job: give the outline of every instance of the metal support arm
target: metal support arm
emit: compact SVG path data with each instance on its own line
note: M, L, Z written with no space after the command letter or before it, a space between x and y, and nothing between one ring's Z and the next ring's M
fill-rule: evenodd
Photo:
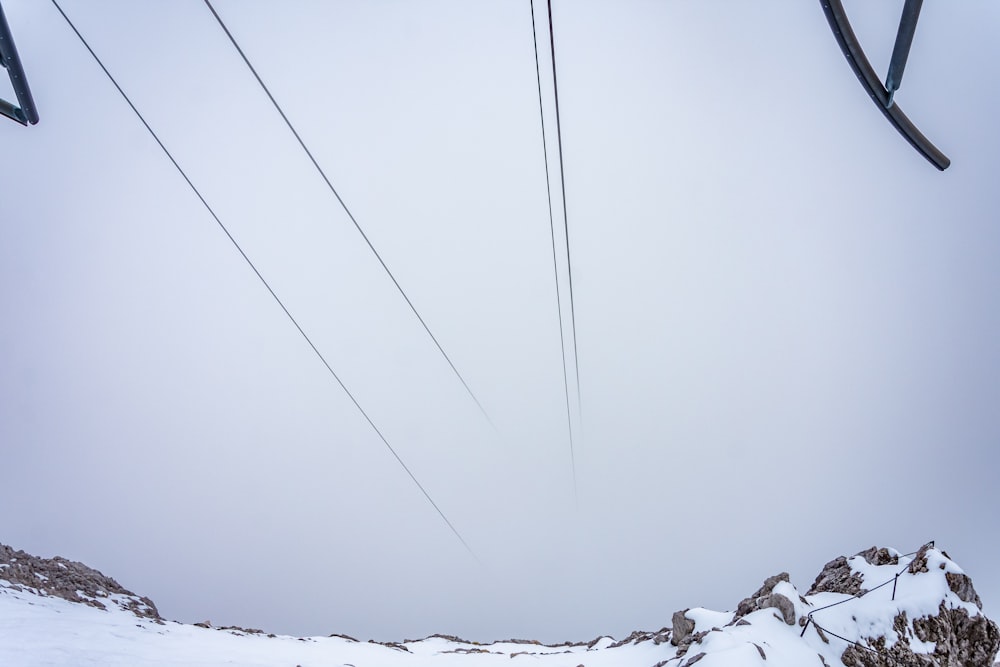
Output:
M0 63L6 69L18 101L19 107L0 99L0 114L25 125L38 123L39 119L15 45L1 5L0 6Z
M871 65L863 50L848 20L841 0L820 0L834 35L852 69L872 100L889 121L914 148L937 168L942 171L950 165L950 160L923 135L901 110L898 105L890 104L890 95Z
M889 95L888 102L889 107L893 104L893 98L895 91L899 89L912 43L923 0L906 0L901 17L899 25L885 85Z

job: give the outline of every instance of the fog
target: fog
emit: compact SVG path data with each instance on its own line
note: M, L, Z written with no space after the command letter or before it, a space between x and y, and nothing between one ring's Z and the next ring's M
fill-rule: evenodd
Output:
M932 538L972 575L989 614L1000 614L1000 576L994 570L997 443L1000 436L1000 190L1000 41L1000 4L926 2L897 103L954 162L943 174L927 163L886 123L848 68L817 2L706 0L553 3L579 365L580 405L569 351L572 449L568 438L555 277L558 273L569 336L562 206L556 195L556 270L553 263L529 2L212 2L350 210L490 417L484 418L202 2L59 1L240 247L466 543L467 550L366 421L50 3L9 0L3 4L42 119L36 127L0 124L6 166L0 185L0 541L36 554L81 560L155 601L164 617L304 635L340 633L393 641L442 631L478 641L516 636L559 641L663 627L677 608L731 609L770 575L786 569L801 590L831 558L876 544L911 551ZM885 73L902 3L852 1L846 6L876 70ZM544 2L536 8L553 194L560 192ZM4 77L0 98L14 99Z

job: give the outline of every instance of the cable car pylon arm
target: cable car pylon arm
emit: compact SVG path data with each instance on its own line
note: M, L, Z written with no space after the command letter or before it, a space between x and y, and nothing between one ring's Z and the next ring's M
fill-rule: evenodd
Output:
M899 88L912 43L923 0L906 0L901 18L886 80L885 86L888 92L888 106L892 106L894 93Z
M5 100L0 99L0 114L9 118L25 126L38 123L39 119L15 45L1 5L0 6L0 63L6 69L18 101L19 107Z
M891 102L892 97L871 65L860 44L851 26L841 0L819 0L822 6L835 37L852 69L872 100L889 121L914 148L938 169L943 171L950 166L950 159L928 140L900 109L898 105ZM905 41L906 26L915 27L916 17L914 16L911 24L907 24L905 8L897 39L898 48L901 36ZM901 57L895 81L897 88L908 51L908 44L904 44L905 48L900 49ZM918 4L908 0L907 5ZM912 31L909 36L912 41Z

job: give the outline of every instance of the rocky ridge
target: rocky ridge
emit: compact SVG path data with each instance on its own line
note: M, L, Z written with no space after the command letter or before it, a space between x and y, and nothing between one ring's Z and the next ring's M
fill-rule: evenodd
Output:
M154 604L149 598L140 596L126 589L113 579L83 564L60 557L49 559L37 557L22 551L0 544L0 580L8 581L8 587L18 591L27 590L42 596L52 596L106 610L108 604L113 604L142 618L162 621Z
M398 642L371 642L379 653L374 664L395 665L398 661L445 654L473 657L478 655L529 656L555 666L583 664L633 664L658 667L723 667L757 665L776 667L832 667L838 663L850 667L993 667L1000 644L1000 628L982 614L982 603L970 579L946 554L931 543L906 556L892 549L872 547L849 557L841 556L827 563L804 595L800 595L785 572L767 578L759 588L726 613L691 607L674 613L669 626L652 632L636 631L621 641L605 636L589 641L547 645L536 641L511 639L483 644L444 634ZM47 597L55 597L104 610L132 613L143 623L164 624L152 602L121 587L116 581L82 564L62 558L44 559L0 545L0 600L5 589ZM203 632L315 645L317 650L341 651L344 646L365 646L356 639L337 634L326 638L284 638L232 626L217 628L206 622L194 625Z
M796 592L785 572L768 578L756 592L742 601L724 624L715 611L685 609L674 613L671 644L677 647L677 656L660 664L688 667L719 650L731 650L741 642L750 642L765 661L765 649L746 632L747 639L738 636L741 626L776 620L801 630L800 637L818 648L816 664L829 667L828 658L835 656L847 667L997 667L994 661L1000 646L1000 627L981 613L982 603L970 579L943 551L935 549L932 541L906 557L888 548L871 547L849 558L842 555L826 564L804 597ZM727 640L712 642L714 632ZM817 636L823 645L814 644ZM683 660L689 652L695 656ZM839 644L838 651L828 650Z

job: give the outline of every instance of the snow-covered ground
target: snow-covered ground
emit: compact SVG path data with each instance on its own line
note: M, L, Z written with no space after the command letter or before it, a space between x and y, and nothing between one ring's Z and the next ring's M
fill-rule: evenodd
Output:
M115 595L100 598L105 610L43 594L45 580L35 589L0 580L0 665L6 667L53 665L91 666L201 665L394 667L423 665L474 667L540 665L555 667L652 667L656 665L714 667L818 667L838 665L849 640L868 645L883 636L886 648L905 640L916 654L932 654L936 644L922 641L913 632L913 619L940 614L941 607L966 611L971 618L981 614L974 601L963 601L946 575L962 575L961 569L938 549L926 550L926 570L911 574L906 567L914 558L901 556L895 564L876 565L857 555L847 562L869 593L860 597L827 591L804 597L792 583L780 580L765 596L743 600L758 608L742 615L696 608L683 611L682 623L694 622L680 651L667 640L667 630L639 635L624 643L605 637L586 644L553 646L511 641L477 644L440 636L390 645L356 641L341 636L297 638L230 629L207 628L140 617L126 609L131 597ZM893 624L902 611L910 623L901 632Z

